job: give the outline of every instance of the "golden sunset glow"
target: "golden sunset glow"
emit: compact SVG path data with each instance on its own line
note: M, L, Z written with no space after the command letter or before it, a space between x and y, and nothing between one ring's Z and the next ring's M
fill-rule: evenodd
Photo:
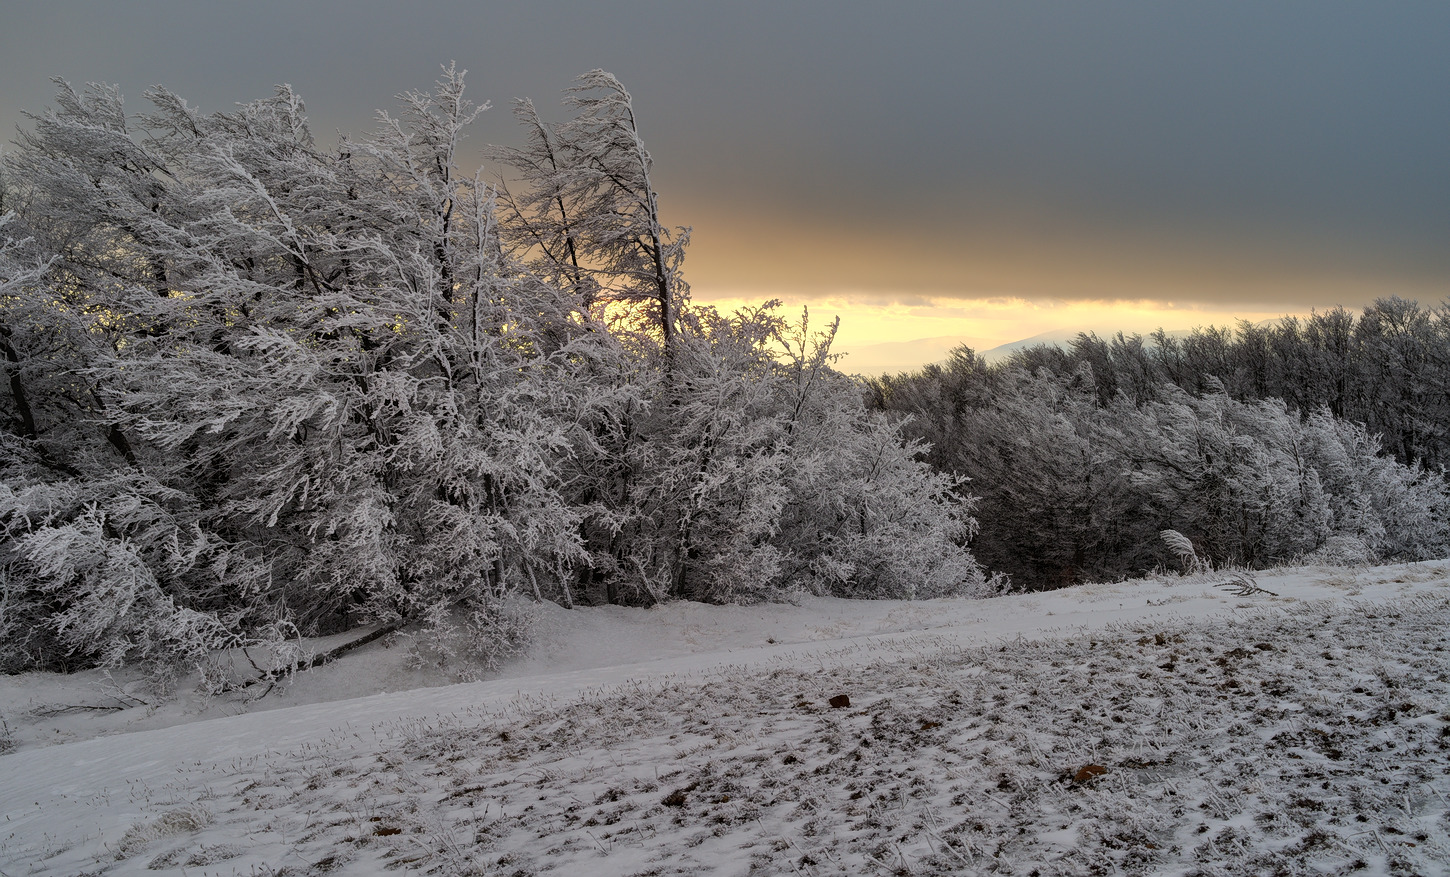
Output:
M1142 231L1100 228L1074 235L1061 228L1011 236L1011 229L985 229L955 238L929 229L887 229L869 236L854 228L779 216L756 219L698 204L702 221L696 223L686 271L696 301L729 310L778 298L790 317L809 307L815 326L842 318L835 350L848 354L841 366L865 374L911 369L941 359L962 343L979 352L1048 333L1067 338L1079 331L1137 334L1264 321L1339 305L1354 309L1388 294L1437 304L1445 293L1436 276L1376 263L1375 257L1351 251L1332 253L1311 246L1287 247L1270 259L1263 241L1221 236L1188 242Z
M944 360L952 349L964 344L981 354L1006 344L1046 334L1058 335L1057 340L1083 330L1105 336L1117 332L1146 335L1160 328L1172 331L1204 326L1235 326L1240 319L1255 322L1279 318L1292 311L1213 307L1204 305L1177 306L1157 301L1063 301L1002 298L972 300L911 296L909 301L883 301L868 292L815 296L763 291L756 295L740 294L718 297L696 293L696 300L726 310L755 305L774 297L782 301L781 314L795 319L803 308L809 308L812 326L823 327L836 316L842 319L834 350L847 355L839 367L848 372L875 374L915 369L927 363Z

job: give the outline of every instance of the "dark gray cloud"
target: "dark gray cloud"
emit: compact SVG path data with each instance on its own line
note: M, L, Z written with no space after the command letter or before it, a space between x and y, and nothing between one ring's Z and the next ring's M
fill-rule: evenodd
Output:
M1161 285L1165 296L1257 298L1282 279L1285 299L1316 305L1317 279L1354 278L1362 289L1450 291L1450 51L1450 5L1310 3L856 4L839 2L611 3L176 2L133 0L122 3L0 3L0 131L13 132L23 109L40 109L50 101L49 76L119 82L138 108L143 88L159 81L206 109L263 96L284 80L302 92L318 132L367 129L373 112L402 89L426 86L450 58L469 69L474 94L498 107L480 127L477 142L515 140L506 105L516 95L552 105L573 76L596 65L615 72L635 94L672 220L695 225L703 285L893 286L966 296L1013 286L1012 260L1022 262L1020 293L1104 296L1109 288ZM794 254L787 238L800 222L814 227ZM1093 289L1075 292L1070 280L1079 269Z

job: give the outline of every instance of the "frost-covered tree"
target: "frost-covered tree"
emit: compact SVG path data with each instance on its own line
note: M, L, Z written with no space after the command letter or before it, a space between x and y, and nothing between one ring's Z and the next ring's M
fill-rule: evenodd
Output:
M523 147L492 150L515 179L499 183L501 235L505 248L537 275L564 290L576 304L601 354L592 366L601 386L611 387L610 405L590 423L592 434L574 468L575 503L586 512L579 531L590 558L580 569L580 587L602 586L606 600L655 599L680 591L680 552L687 551L689 527L660 435L690 415L662 394L673 386L681 309L689 293L679 273L689 232L668 232L659 217L658 197L650 178L653 162L640 137L631 96L613 76L597 69L579 78L565 101L576 115L560 125L543 122L529 99L516 102L515 113L527 137Z
M904 442L897 426L865 409L860 385L830 367L830 332L811 334L804 319L794 326L774 315L770 306L729 315L685 302L668 391L661 367L633 377L630 387L643 393L630 401L595 448L594 479L580 478L592 503L591 568L611 589L608 598L647 601L675 597L721 601L757 600L800 589L846 596L899 596L980 593L984 583L979 568L963 546L975 526L969 499L957 494L958 480L932 471L915 447Z
M16 218L10 213L0 219L0 361L6 392L0 392L0 672L39 666L61 668L139 661L159 666L202 658L209 650L232 641L237 604L221 585L244 592L257 584L260 571L248 556L201 529L196 503L131 465L130 446L116 429L90 421L102 412L90 368L97 366L107 332L104 327L87 331L88 320L107 317L69 283L57 289L46 281L58 259L43 257L34 237L16 237Z
M659 197L651 178L653 161L642 140L631 95L613 75L597 69L578 77L565 102L575 115L559 125L543 122L531 101L521 100L515 106L515 113L527 135L526 147L494 149L494 154L513 170L524 186L517 194L505 185L502 192L507 243L523 257L532 259L543 275L557 278L576 293L584 310L609 302L628 306L605 314L622 319L632 328L657 337L667 352L673 348L682 306L688 292L680 273L689 229L667 227L660 219Z
M688 308L681 340L681 403L675 408L689 415L666 434L677 451L685 500L677 593L681 596L740 599L796 588L841 596L902 598L985 593L988 585L965 545L975 528L972 499L960 492L961 480L933 470L921 457L922 446L903 441L898 425L865 409L861 385L832 368L835 322L824 331L812 332L807 313L795 324L773 317L769 308L724 317L707 308Z
M1106 340L1085 333L1064 347L1040 346L1013 354L1011 366L1030 372L1043 368L1063 378L1085 364L1092 368L1102 404L1107 404L1120 393L1138 403L1160 399L1157 388L1172 384L1196 396L1222 392L1242 402L1278 398L1304 418L1323 406L1336 417L1364 424L1383 439L1386 449L1403 463L1438 468L1450 461L1450 381L1450 319L1444 306L1432 310L1399 298L1384 298L1367 305L1358 316L1340 307L1262 325L1241 322L1236 329L1213 327L1199 328L1182 337L1158 331L1146 339L1120 336Z
M680 270L687 233L665 231L629 95L608 73L588 73L570 94L574 118L550 127L522 105L530 145L502 153L516 172L514 195L458 169L459 144L481 108L464 97L463 74L450 66L434 91L403 93L401 116L380 115L376 132L324 148L312 138L301 100L288 88L228 112L204 113L162 87L148 91L149 111L131 115L114 87L59 88L56 109L36 118L5 163L0 322L6 392L0 396L0 635L4 668L195 660L210 649L288 630L327 631L364 621L412 625L461 616L484 638L497 635L502 601L517 591L559 601L757 600L801 588L850 595L965 593L983 583L964 542L974 525L956 479L932 472L892 423L863 409L861 387L830 368L829 338L781 347L790 332L769 307L728 315L691 304Z
M576 479L580 506L589 510L582 531L591 558L584 576L610 599L754 599L797 586L846 593L912 594L919 571L932 570L921 591L942 594L975 586L980 574L960 544L972 527L966 504L905 445L898 430L863 411L860 387L830 368L829 339L814 345L803 321L795 347L784 344L788 326L767 307L727 315L691 303L681 272L688 229L665 230L630 95L611 75L596 70L580 78L565 101L575 115L560 124L545 123L528 100L515 105L527 139L525 147L495 150L516 178L501 194L503 238L519 259L569 290L606 325L630 366L599 374L617 389L610 416L597 420L589 454Z
M1052 587L1083 579L1137 575L1178 559L1163 552L1159 532L1173 529L1192 542L1197 556L1213 564L1274 565L1305 558L1361 562L1441 556L1450 551L1442 508L1449 494L1442 476L1385 456L1369 430L1320 410L1304 415L1275 398L1241 402L1212 374L1201 377L1202 393L1190 393L1167 379L1146 387L1154 356L1177 357L1172 349L1154 353L1120 340L1099 344L1085 337L1068 350L1044 349L993 368L964 353L945 366L875 382L875 404L911 415L907 432L934 444L929 457L937 466L970 478L981 526L972 550L990 568L1008 572L1022 587ZM1116 393L1106 397L1097 384L1093 359L1111 359ZM1192 345L1196 356L1224 350L1225 335L1212 335ZM1268 337L1257 342L1261 354L1280 342ZM1034 374L1020 368L1026 361L1038 365ZM1266 366L1266 381L1281 380Z
M26 294L31 303L63 295L74 301L85 339L104 338L82 363L94 404L89 418L125 440L127 461L196 508L196 524L229 545L244 546L266 564L265 587L233 594L233 602L265 605L306 627L334 627L358 618L415 619L442 603L485 612L510 591L556 581L578 557L577 519L559 493L558 461L570 453L573 429L595 397L573 382L588 356L570 344L571 306L557 290L509 264L499 246L491 192L455 167L456 146L478 109L464 99L462 73L450 69L433 94L407 93L403 118L382 117L379 133L329 154L312 142L300 101L288 90L230 113L204 114L160 88L148 93L155 111L133 121L112 89L62 90L62 110L39 120L12 163L13 177L30 199L29 223L55 260Z
M33 250L31 239L12 236L17 220L13 212L0 213L0 368L4 369L6 395L1 397L5 417L3 434L33 443L39 439L45 412L36 410L45 400L32 398L38 392L45 392L35 386L37 380L55 379L54 373L42 377L36 367L42 358L33 355L29 346L41 343L45 314L26 293L45 272L47 265ZM33 452L44 453L43 446L35 445Z
M1151 525L1134 517L1129 510L1142 503L1141 490L1123 475L1127 468L1121 451L1123 430L1133 428L1099 405L1093 371L1084 367L1068 379L1013 370L993 379L992 394L960 407L945 433L925 433L922 437L937 444L932 459L942 467L965 476L979 499L980 532L973 550L990 568L1008 572L1021 587L1058 587L1084 579L1116 576L1124 562L1143 563Z
M1201 555L1216 563L1255 566L1288 562L1322 544L1331 531L1330 511L1319 477L1310 460L1299 418L1287 412L1282 403L1241 404L1221 393L1197 398L1179 391L1162 402L1149 404L1135 413L1137 428L1125 430L1124 462L1132 468L1129 478L1145 495L1146 507L1139 511L1193 539Z
M1324 486L1331 512L1331 535L1309 555L1330 562L1371 562L1381 560L1428 560L1450 555L1450 494L1441 475L1400 464L1382 451L1379 441L1362 425L1338 420L1322 410L1309 417L1304 428L1308 456Z

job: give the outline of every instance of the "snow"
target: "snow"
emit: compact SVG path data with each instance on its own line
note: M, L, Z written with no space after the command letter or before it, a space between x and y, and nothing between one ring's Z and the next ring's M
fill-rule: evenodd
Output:
M172 700L154 703L130 677L28 675L0 680L0 707L12 749L0 757L0 874L27 874L621 874L1040 874L1444 873L1450 850L1450 563L1351 569L1312 567L1258 574L1260 593L1237 597L1212 577L1134 581L977 601L852 601L804 598L799 604L711 607L680 602L650 610L536 608L532 650L478 682L446 684L460 668L416 665L400 638L380 640L267 693L204 699L182 687ZM846 693L851 706L833 710L826 701Z

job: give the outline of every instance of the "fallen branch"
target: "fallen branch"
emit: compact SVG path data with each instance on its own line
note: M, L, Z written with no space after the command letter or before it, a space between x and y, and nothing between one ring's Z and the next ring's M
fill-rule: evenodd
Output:
M1224 588L1234 595L1241 597L1247 597L1259 594L1265 594L1271 596L1279 596L1274 592L1269 591L1258 586L1256 580L1252 574L1246 571L1242 571L1235 574L1228 580L1215 584L1214 587Z
M268 683L268 688L257 698L264 697L272 690L278 679L333 662L348 652L377 640L402 628L406 622L400 620L345 643L339 645L327 651L270 671L262 671L246 651L248 662L262 674L258 676L238 683L230 683L219 689L217 693L227 693L246 689L264 682Z
M51 706L37 707L29 711L31 715L41 718L49 718L71 712L88 711L120 711L129 707L117 704L105 705L79 704L67 704Z

